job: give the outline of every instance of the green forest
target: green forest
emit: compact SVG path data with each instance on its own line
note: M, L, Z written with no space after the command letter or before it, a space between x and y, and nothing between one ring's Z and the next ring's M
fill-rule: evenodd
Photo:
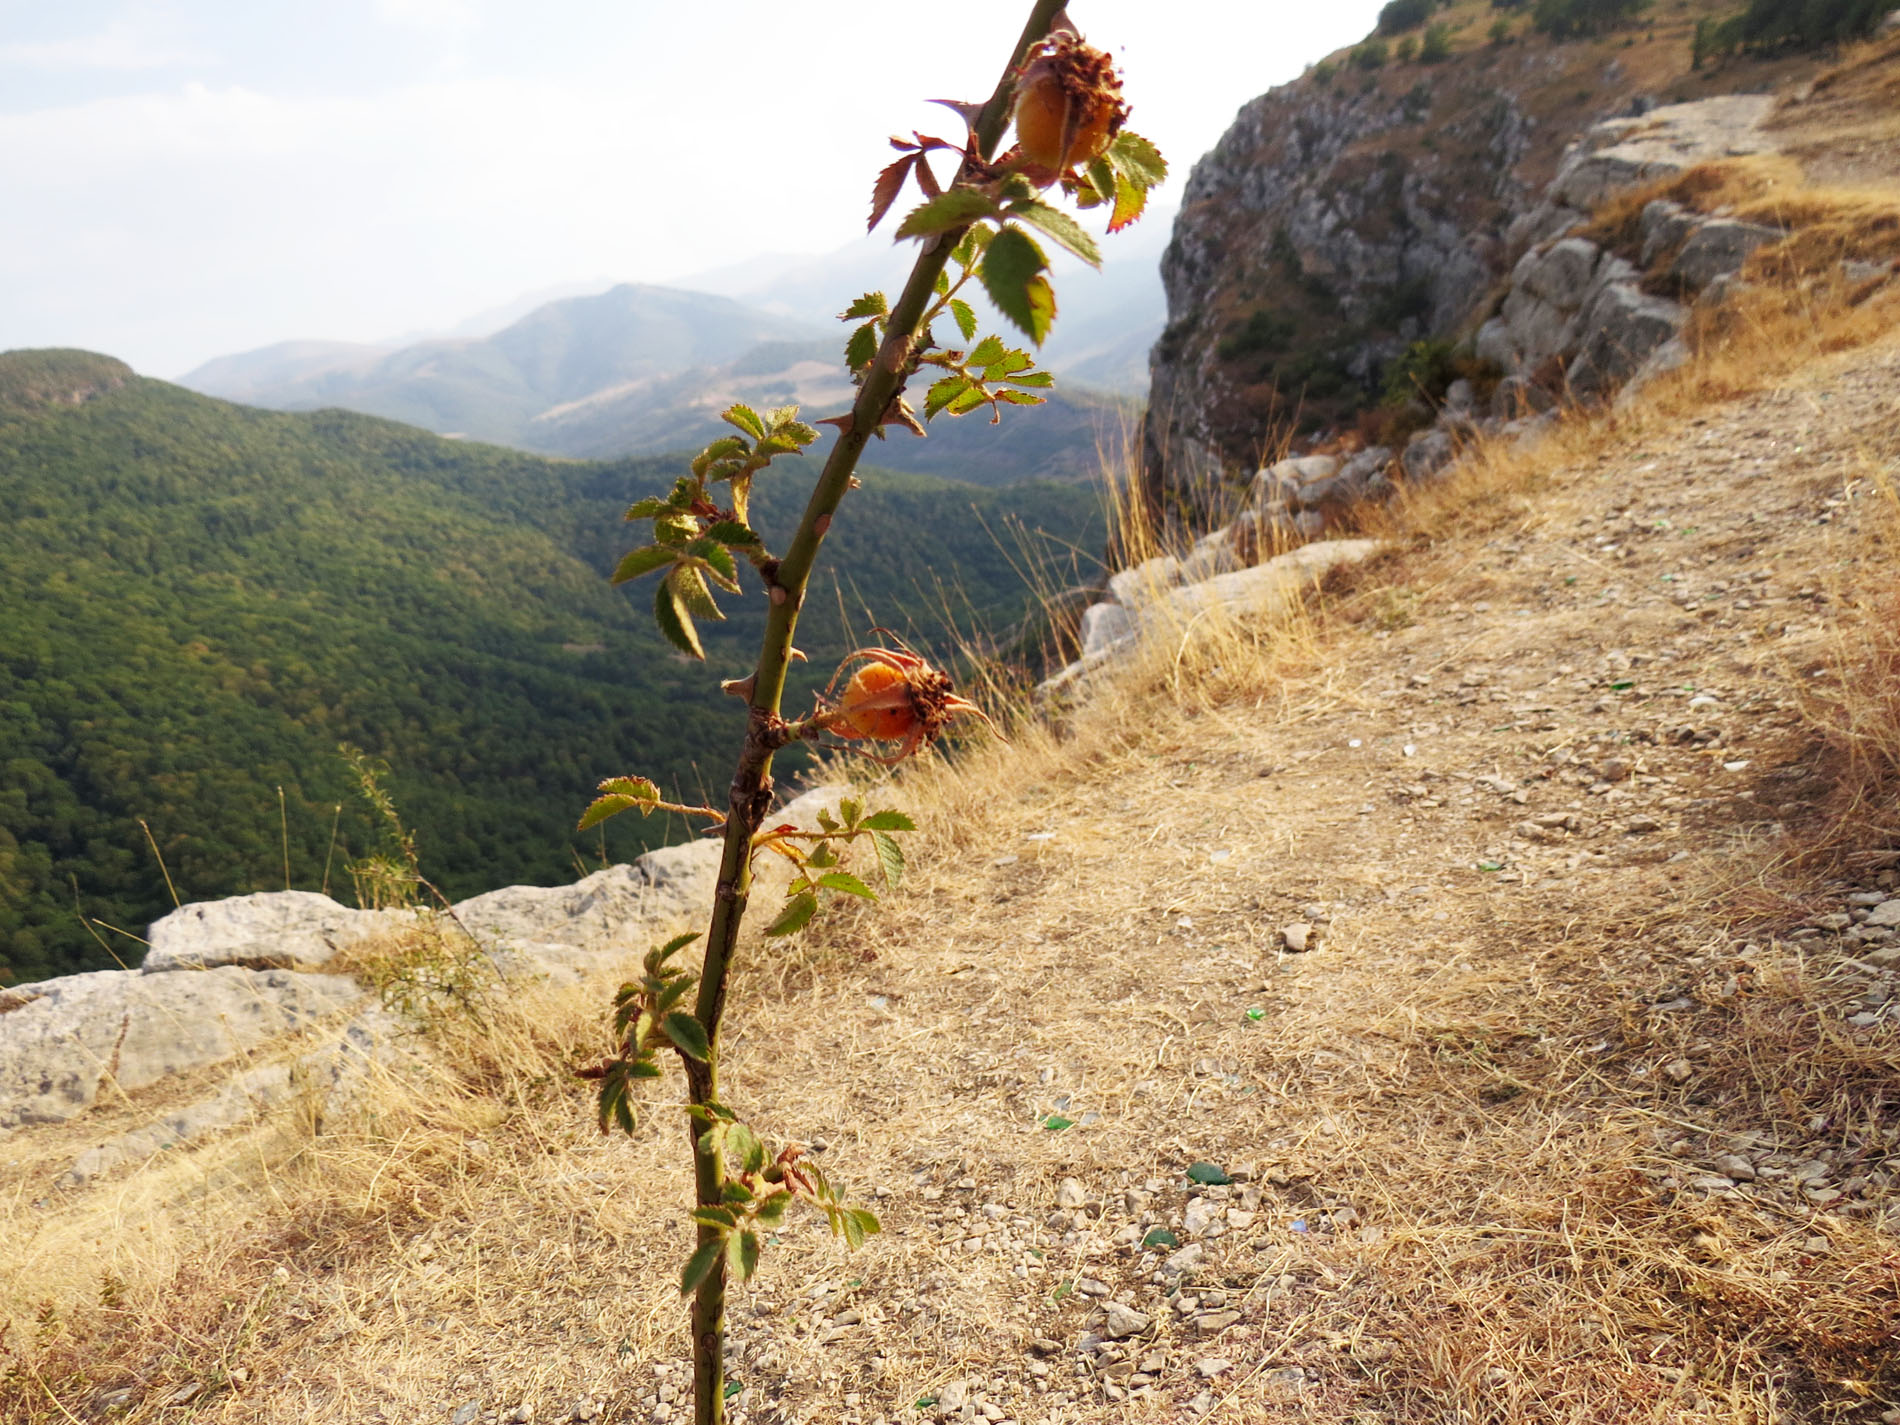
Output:
M720 784L741 723L716 682L744 671L761 624L756 589L706 634L708 667L674 655L651 625L646 587L613 590L605 576L630 541L621 517L631 500L669 488L680 460L563 461L437 437L390 421L333 411L278 414L208 399L83 352L0 354L0 962L0 984L138 961L142 929L172 903L143 821L184 901L283 888L286 826L291 885L348 897L342 865L377 835L337 747L350 742L389 765L388 788L417 839L422 871L452 899L513 883L556 884L687 831L625 817L582 837L573 824L599 778L637 772L689 797ZM808 690L874 622L941 649L949 617L1007 630L1034 602L1010 528L1032 531L1060 559L1102 547L1101 501L1091 490L1042 483L987 490L930 477L867 470L834 529L825 568L850 573L816 588L801 636ZM755 495L754 522L781 541L795 520L816 463L786 461Z

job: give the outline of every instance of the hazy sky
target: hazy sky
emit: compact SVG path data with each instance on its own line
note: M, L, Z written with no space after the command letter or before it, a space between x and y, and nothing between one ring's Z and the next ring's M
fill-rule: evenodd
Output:
M871 178L890 157L885 136L916 127L954 137L955 118L922 99L985 97L1029 7L1020 0L966 0L961 6L820 0L535 0L0 0L0 347L75 345L119 355L147 374L174 376L209 357L297 336L363 341L452 324L525 291L593 276L660 282L765 252L825 252L860 236ZM1159 142L1182 178L1245 101L1369 30L1380 0L1301 5L1284 0L1071 0L1076 24L1123 59L1135 128Z

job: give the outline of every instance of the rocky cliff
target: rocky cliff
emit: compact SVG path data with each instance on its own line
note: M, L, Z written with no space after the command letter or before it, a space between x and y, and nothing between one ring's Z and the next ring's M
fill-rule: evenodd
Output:
M1689 70L1695 4L1643 28L1559 44L1526 32L1522 24L1502 43L1488 37L1498 12L1474 2L1441 12L1453 35L1451 56L1435 64L1389 62L1374 68L1339 55L1247 105L1215 149L1195 165L1162 267L1170 320L1151 357L1152 383L1144 453L1151 488L1175 509L1211 504L1223 473L1249 473L1286 442L1338 430L1379 402L1400 356L1421 339L1470 337L1527 248L1574 222L1602 193L1581 195L1573 206L1552 199L1551 183L1580 135L1600 121L1726 90L1767 88L1788 77L1795 62L1733 66L1712 74Z

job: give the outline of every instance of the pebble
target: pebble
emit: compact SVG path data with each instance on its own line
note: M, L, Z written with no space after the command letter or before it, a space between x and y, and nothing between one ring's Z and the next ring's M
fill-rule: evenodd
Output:
M1693 1065L1685 1059L1677 1059L1663 1066L1662 1073L1673 1082L1679 1084L1684 1083L1693 1077L1694 1071Z
M1195 1369L1202 1378L1211 1380L1233 1369L1233 1362L1221 1357L1207 1357L1196 1362Z
M1057 1194L1057 1205L1059 1209L1070 1210L1082 1207L1086 1201L1086 1192L1079 1180L1073 1177L1065 1177L1059 1186Z
M1731 1154L1718 1157L1714 1163L1715 1169L1730 1179L1747 1182L1756 1180L1757 1175L1754 1165L1747 1159L1738 1155Z
M1151 1327L1152 1317L1120 1301L1110 1301L1106 1308L1105 1332L1111 1338L1120 1339L1141 1333Z
M1313 935L1313 926L1306 922L1294 922L1282 927L1280 934L1282 943L1287 951L1294 953L1303 953L1308 949Z
M962 1380L953 1380L940 1388L937 1394L937 1408L940 1415L948 1416L961 1411L968 1398L968 1383Z
M1886 900L1871 909L1865 924L1878 927L1900 927L1900 898Z
M451 1418L451 1425L469 1425L479 1417L481 1407L479 1401L468 1401L456 1408Z

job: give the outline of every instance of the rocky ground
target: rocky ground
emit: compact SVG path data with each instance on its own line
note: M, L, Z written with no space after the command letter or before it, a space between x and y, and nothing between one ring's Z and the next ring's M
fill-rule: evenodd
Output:
M787 1230L733 1310L734 1418L745 1421L1503 1421L1896 1420L1900 991L1900 845L1858 843L1839 870L1794 865L1840 784L1816 745L1815 710L1850 693L1866 597L1893 586L1900 342L1832 356L1775 389L1679 419L1632 412L1445 483L1385 532L1393 552L1344 575L1292 626L1165 629L1059 722L878 793L922 815L910 882L880 906L836 916L794 948L754 946L738 989L725 1096L771 1137L798 1140L885 1225L855 1256L808 1224ZM61 1186L58 1166L114 1124L90 1118L3 1140L11 1238L59 1297L7 1339L11 1418L243 1421L684 1421L684 1314L669 1283L685 1250L683 1141L664 1085L634 1139L598 1137L568 1067L597 1050L607 981L579 989L519 981L484 1022L426 1026L438 1070L398 1072L350 1118L108 1170Z

